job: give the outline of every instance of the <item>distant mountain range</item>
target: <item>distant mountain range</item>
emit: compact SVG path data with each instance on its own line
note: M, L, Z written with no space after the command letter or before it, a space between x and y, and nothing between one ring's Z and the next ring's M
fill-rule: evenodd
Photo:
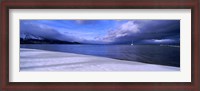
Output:
M57 40L45 39L39 40L41 39L26 39L20 38L20 44L82 44L78 42L72 42Z

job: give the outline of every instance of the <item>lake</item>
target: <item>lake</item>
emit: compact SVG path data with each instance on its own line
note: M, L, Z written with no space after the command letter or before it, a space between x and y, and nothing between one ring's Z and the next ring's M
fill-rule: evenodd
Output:
M80 54L97 56L104 57L112 58L117 59L128 61L134 61L147 63L154 64L158 64L171 66L180 67L180 47L173 46L169 46L151 45L133 45L135 46L127 45L78 45L60 44L21 44L20 47L23 48L41 49L43 50L56 51L63 52Z

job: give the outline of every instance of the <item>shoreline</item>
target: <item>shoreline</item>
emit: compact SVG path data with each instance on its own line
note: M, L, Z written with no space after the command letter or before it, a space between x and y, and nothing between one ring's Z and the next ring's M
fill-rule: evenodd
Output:
M178 67L168 66L153 64L149 64L145 63L128 61L110 58L102 57L87 55L71 53L58 52L43 50L36 49L20 48L20 71L180 71L180 68Z

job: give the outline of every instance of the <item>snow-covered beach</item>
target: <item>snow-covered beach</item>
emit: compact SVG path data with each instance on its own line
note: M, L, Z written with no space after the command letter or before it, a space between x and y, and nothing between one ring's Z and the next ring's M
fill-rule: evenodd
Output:
M36 49L20 48L20 71L180 71L180 69L179 67L167 66L162 65L150 64L145 63L128 61L124 60L120 60L111 58L94 56L89 55L77 54L73 53L59 52L43 50Z

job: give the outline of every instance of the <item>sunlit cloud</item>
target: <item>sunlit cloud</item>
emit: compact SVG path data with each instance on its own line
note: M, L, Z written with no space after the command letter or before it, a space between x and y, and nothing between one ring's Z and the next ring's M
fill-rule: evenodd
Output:
M169 42L173 42L175 40L169 39L153 39L153 41L158 43Z

